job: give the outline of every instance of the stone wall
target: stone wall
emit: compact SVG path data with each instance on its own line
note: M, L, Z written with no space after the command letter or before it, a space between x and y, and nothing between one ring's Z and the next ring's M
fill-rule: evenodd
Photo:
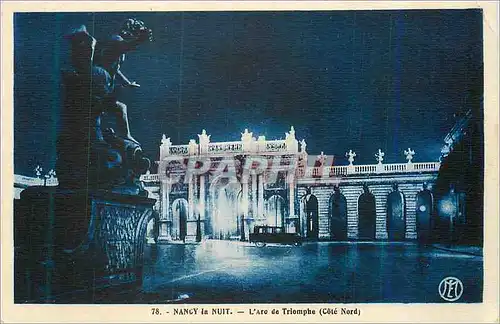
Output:
M334 192L334 186L338 184L341 192L345 196L347 203L347 238L354 240L358 238L358 200L363 192L363 186L365 183L375 198L376 216L376 240L384 240L388 239L387 227L387 197L393 190L393 184L398 184L398 191L402 193L404 201L404 210L406 222L406 229L405 238L409 240L417 239L416 216L416 201L418 193L423 189L424 182L431 186L435 180L436 174L418 174L411 176L398 177L350 178L337 179L334 181L323 181L323 183L303 181L298 184L296 199L299 199L305 195L307 187L311 187L311 192L318 200L319 224L319 239L331 239L329 226L330 210L330 199ZM305 235L304 227L305 225L305 213L301 205L300 210L302 230L301 234Z

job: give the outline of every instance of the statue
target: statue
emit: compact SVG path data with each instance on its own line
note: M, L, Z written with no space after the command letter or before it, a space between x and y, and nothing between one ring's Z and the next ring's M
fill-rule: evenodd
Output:
M36 177L39 178L41 177L43 169L40 165L37 165L35 169L34 169Z
M376 161L377 159L378 164L382 164L382 162L384 159L385 153L380 150L382 149L379 149L377 153L375 155Z
M354 161L355 156L356 158L356 153L351 150L348 151L350 152L346 152L345 156L348 157L349 165L352 166Z
M323 164L326 159L326 154L325 156L323 151L322 150L320 156L319 154L317 158L321 163L322 166Z
M404 150L404 155L405 153L406 159L409 161L406 163L412 163L413 156L415 155L415 151L410 148L407 149L409 150Z
M210 139L211 135L207 135L206 131L204 128L202 131L202 134L198 134L199 140L200 145L207 145L210 141Z
M88 188L109 190L120 193L138 195L147 195L138 177L150 168L150 161L145 157L139 142L132 137L127 114L127 106L117 100L116 88L119 79L122 87L137 88L141 85L131 81L122 73L121 69L126 53L136 49L141 43L152 40L152 32L138 19L128 19L118 33L103 41L98 41L82 26L66 36L70 43L72 70L63 72L63 80L65 88L64 105L61 116L62 128L58 137L57 150L57 171L60 187L68 189Z
M293 126L291 126L290 131L291 132L285 132L285 140L295 140L295 131Z
M164 145L171 146L172 144L171 139L170 141L170 136L168 139L164 133L162 136L161 142L163 146Z
M305 153L306 151L307 144L303 138L300 143L301 145L301 152Z

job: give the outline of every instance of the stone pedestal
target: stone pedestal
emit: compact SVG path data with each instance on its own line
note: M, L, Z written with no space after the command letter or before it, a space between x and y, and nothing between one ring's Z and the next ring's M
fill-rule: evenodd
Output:
M20 283L15 289L15 299L16 303L35 302L93 302L96 292L123 285L138 285L142 284L143 255L148 221L157 216L153 211L154 199L136 196L117 194L104 191L68 190L45 187L31 187L22 192L19 210L14 221L15 231L15 267L16 283Z

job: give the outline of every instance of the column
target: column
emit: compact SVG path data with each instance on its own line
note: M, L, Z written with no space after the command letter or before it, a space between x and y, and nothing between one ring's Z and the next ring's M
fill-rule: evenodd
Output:
M387 199L388 195L392 192L391 186L377 186L372 189L372 193L375 197L376 209L376 232L375 239L380 240L388 240L387 221Z
M194 180L192 175L189 175L188 184L188 220L191 220L193 216L194 198L194 191L193 180Z
M297 223L295 219L290 219L295 217L295 212L294 208L295 204L294 198L295 200L295 190L294 175L291 171L288 176L289 194L289 215L288 213L289 220L285 223L287 228L288 233L289 232L293 232L297 233L298 232Z
M192 216L196 219L197 219L199 211L199 201L198 182L198 177L195 175L193 178L193 207L194 205Z
M160 189L161 191L161 212L160 219L163 220L167 220L167 214L168 212L166 208L167 204L167 180L162 180Z
M199 192L200 196L199 200L200 214L200 219L203 220L205 219L205 176L203 175L200 176Z
M404 196L405 210L406 211L405 218L406 223L405 226L405 239L409 240L413 240L417 239L418 235L417 230L417 214L416 210L417 206L417 195L420 188L415 185L408 185L400 187L400 189Z
M242 178L242 189L241 206L242 210L241 211L241 215L242 219L239 219L240 225L241 236L240 240L248 240L249 238L249 226L248 218L249 204L248 175L244 175Z
M252 175L252 210L253 218L257 218L258 211L257 208L257 176L254 172Z
M242 206L242 213L244 218L246 219L248 215L248 210L249 206L248 201L248 178L247 176L243 176L242 179L242 187L243 185L242 194L242 202L241 200Z
M159 232L158 241L165 241L170 240L170 232L171 222L169 212L169 183L167 179L162 179L160 188L161 202L160 209Z
M263 218L264 216L264 196L263 194L264 188L263 184L264 174L262 174L258 176L258 218Z
M289 217L291 218L295 216L294 205L295 187L293 174L292 173L288 175L289 182L288 180L289 186Z

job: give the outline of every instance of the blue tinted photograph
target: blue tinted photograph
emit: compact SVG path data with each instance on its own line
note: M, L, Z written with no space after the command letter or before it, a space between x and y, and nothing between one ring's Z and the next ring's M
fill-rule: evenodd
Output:
M483 56L483 11L479 9L434 10L242 11L110 12L19 12L14 14L13 56L14 70L14 211L14 302L18 304L132 304L481 303L483 299L483 210L484 180Z

